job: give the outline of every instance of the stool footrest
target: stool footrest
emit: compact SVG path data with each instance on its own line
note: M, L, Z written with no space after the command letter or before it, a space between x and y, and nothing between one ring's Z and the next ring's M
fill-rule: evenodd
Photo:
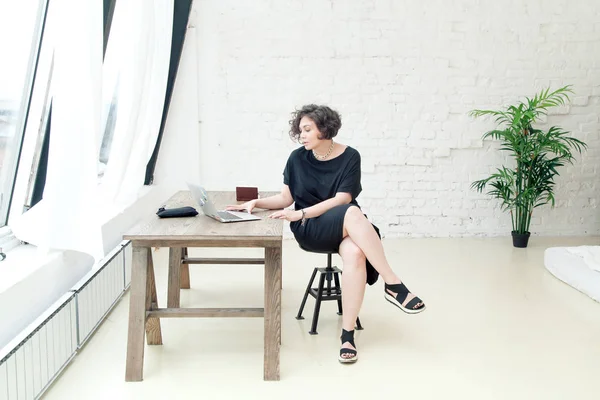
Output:
M336 300L341 299L341 289L337 288L331 288L331 294L327 294L325 288L323 291L321 299L323 301ZM318 295L318 288L311 288L309 292L309 293L313 298L317 299Z
M321 273L342 273L342 270L335 266L334 266L330 268L328 267L318 267L317 270Z

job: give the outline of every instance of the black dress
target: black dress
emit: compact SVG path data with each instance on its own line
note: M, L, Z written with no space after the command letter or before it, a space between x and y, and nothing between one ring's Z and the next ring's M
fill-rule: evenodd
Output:
M343 238L343 223L346 212L350 206L359 206L356 199L362 190L361 183L361 160L359 152L349 145L342 154L330 160L320 161L315 158L312 152L301 147L292 152L286 164L284 171L284 184L288 185L297 210L309 207L333 197L339 192L349 193L352 197L351 203L334 207L318 217L307 219L303 226L300 221L291 222L290 227L300 247L307 251L324 253L325 252L337 253ZM367 283L371 285L377 281L378 273L367 259ZM380 238L379 228L373 225Z

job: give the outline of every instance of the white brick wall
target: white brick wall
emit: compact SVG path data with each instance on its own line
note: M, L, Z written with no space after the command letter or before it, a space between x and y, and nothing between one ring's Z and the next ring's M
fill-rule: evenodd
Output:
M265 190L278 190L282 183L282 171L289 152L296 146L287 136L289 112L305 103L327 103L339 111L344 119L338 140L360 150L363 160L363 191L358 202L386 236L429 236L504 235L510 233L510 217L498 209L498 202L471 190L469 183L486 175L505 160L494 144L481 142L481 134L494 126L489 122L470 119L467 114L472 108L496 108L537 92L541 87L572 84L576 93L572 103L550 116L544 127L558 124L589 144L589 150L572 166L564 167L556 187L557 208L537 209L532 222L532 232L545 235L581 235L600 234L600 122L600 1L594 0L571 2L565 0L437 1L355 0L351 1L293 0L203 0L195 2L189 32L195 36L197 77L178 76L180 88L187 78L198 86L179 91L175 96L198 97L198 126L188 126L191 135L199 135L200 177L209 189L230 189L236 185L256 185Z

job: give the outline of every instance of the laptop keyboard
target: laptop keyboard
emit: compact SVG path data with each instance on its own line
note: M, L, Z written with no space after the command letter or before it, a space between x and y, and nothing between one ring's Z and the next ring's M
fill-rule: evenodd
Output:
M222 219L233 220L239 220L244 219L228 212L222 211L217 212L217 213Z

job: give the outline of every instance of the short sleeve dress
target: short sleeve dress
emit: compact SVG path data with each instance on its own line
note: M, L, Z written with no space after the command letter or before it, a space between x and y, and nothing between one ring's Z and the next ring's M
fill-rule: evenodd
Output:
M342 154L330 160L320 161L315 158L312 152L301 147L292 152L286 164L284 171L284 184L288 185L297 210L309 207L328 199L332 198L339 192L349 193L352 197L351 203L334 207L318 217L307 219L303 226L300 221L291 222L290 227L300 247L307 251L323 253L328 252L337 253L343 238L343 223L346 212L349 207L356 206L360 208L356 200L362 190L361 183L361 160L360 153L348 145ZM367 259L367 283L371 285L377 281L378 273ZM374 229L380 237L379 229L373 224Z

